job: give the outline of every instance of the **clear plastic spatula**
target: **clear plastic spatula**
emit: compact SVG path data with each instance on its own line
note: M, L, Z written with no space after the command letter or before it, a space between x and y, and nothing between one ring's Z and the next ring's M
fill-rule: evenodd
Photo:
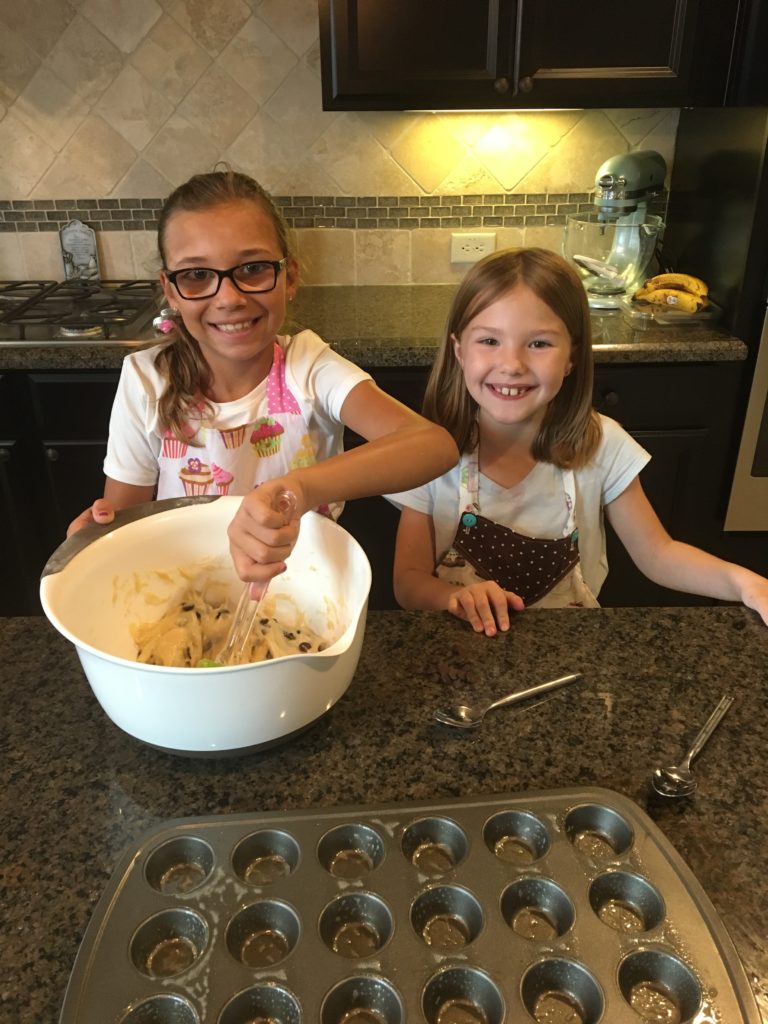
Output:
M261 595L257 600L252 600L250 591L251 583L245 583L237 604L226 642L216 660L203 659L198 663L198 667L219 667L247 663L251 639L255 627L261 617L261 612L268 590L268 583L263 589ZM283 513L285 524L289 523L297 511L297 499L293 492L287 489L279 492L273 502L273 509Z

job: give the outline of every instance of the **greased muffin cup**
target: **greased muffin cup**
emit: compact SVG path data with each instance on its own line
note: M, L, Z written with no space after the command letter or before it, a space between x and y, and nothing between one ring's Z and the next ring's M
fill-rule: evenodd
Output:
M699 883L657 826L630 799L604 788L578 788L421 803L177 819L155 828L124 854L91 918L75 962L61 1012L60 1024L399 1024L419 1020L431 1024L557 1024L641 1024L663 1020L683 1024L761 1024L756 1003L731 940Z

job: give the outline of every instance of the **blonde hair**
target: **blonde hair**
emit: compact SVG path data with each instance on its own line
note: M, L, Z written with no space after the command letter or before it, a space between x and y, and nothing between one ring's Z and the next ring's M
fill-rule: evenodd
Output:
M212 412L210 404L203 396L210 382L210 371L197 342L178 318L167 343L157 353L154 363L167 384L158 403L159 424L180 440L191 443L183 429L190 413ZM194 176L173 191L165 201L158 218L158 246L162 267L166 267L165 239L168 223L176 213L206 210L216 206L240 200L249 200L259 205L272 221L282 256L290 256L286 226L272 199L260 184L249 176L227 169Z
M528 287L563 321L571 339L572 370L547 408L540 430L532 446L532 455L538 461L550 462L562 468L582 466L593 456L601 437L600 421L592 407L593 363L589 309L583 285L573 268L559 255L541 248L518 248L495 252L474 265L458 287L448 317L443 338L426 387L423 409L424 415L447 428L463 453L477 444L477 403L468 392L461 367L455 355L453 337L458 338L472 319L502 296L521 284Z

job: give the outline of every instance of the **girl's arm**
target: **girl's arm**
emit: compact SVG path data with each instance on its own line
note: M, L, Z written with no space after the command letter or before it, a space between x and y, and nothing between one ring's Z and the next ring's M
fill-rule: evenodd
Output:
M263 484L245 497L229 529L230 547L237 571L242 579L263 584L284 569L284 560L292 548L298 533L298 522L284 524L282 516L272 507L279 492L287 488L296 494L299 515L317 505L406 490L443 474L459 460L456 444L445 429L427 420L382 391L371 381L362 381L353 388L343 403L340 417L345 425L367 439L369 443Z
M97 523L102 525L112 522L115 510L132 506L152 499L154 495L154 486L141 486L126 484L106 477L104 497L95 501L92 506L87 509L73 520L67 530L67 537L91 523Z
M523 602L518 596L504 590L493 581L481 582L467 586L458 586L435 576L433 571L436 559L434 524L431 516L405 507L401 513L397 536L394 569L394 592L399 604L406 609L447 611L469 622L474 630L493 637L499 629L505 631L510 628L509 609L523 610Z
M768 580L745 568L718 558L700 549L672 539L661 523L646 496L638 478L635 478L622 494L606 506L607 517L638 569L655 583L680 591L728 601L739 601L758 612L768 625Z
M458 449L450 434L443 427L431 422L379 389L372 381L363 381L355 386L344 401L341 411L343 424L370 442L301 471L301 485L306 497L305 508L313 508L320 504L406 490L443 474L458 462Z

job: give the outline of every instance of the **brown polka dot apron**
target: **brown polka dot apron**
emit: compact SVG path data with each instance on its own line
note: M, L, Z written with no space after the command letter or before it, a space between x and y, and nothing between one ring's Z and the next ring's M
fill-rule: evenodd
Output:
M584 581L580 566L575 508L575 483L573 470L561 470L565 518L565 526L561 536L554 538L535 538L526 536L483 517L480 510L478 448L473 452L462 456L460 467L459 520L453 544L436 569L438 576L458 585L466 586L479 581L493 580L504 589L520 596L527 607L561 607L565 606L598 607L598 602Z

